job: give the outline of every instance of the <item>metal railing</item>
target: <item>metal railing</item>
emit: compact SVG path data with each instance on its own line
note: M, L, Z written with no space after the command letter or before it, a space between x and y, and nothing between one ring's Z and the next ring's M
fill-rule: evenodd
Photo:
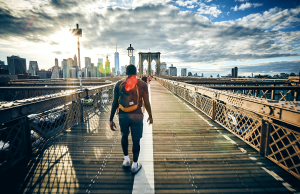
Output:
M116 83L112 83L106 85L88 88L82 91L76 90L44 96L0 104L0 171L2 171L13 165L27 156L30 156L33 151L37 149L49 140L64 131L80 123L93 117L94 113L98 111L103 111L107 106L111 104L113 99L113 89Z
M208 88L160 78L155 78L159 83L201 111L214 121L219 124L258 151L261 155L266 157L295 176L300 180L300 107L297 102L289 103L269 100L253 97L247 97L228 92Z

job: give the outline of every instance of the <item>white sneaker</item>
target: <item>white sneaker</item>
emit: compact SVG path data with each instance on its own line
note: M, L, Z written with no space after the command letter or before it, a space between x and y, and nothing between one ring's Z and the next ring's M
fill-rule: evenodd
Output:
M132 174L136 174L142 167L142 164L138 162L136 167L134 169L132 164L131 170Z
M124 158L122 167L125 168L129 168L130 166L130 160L125 160Z

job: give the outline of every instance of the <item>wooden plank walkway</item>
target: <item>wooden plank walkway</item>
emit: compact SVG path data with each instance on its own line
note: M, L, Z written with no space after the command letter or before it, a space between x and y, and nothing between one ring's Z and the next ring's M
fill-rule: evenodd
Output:
M155 81L151 81L151 94L154 123L152 127L153 135L154 181L155 193L289 193L300 191L299 180L295 178L269 160L260 156L256 151L233 135L212 121L199 111L178 98ZM96 112L90 120L75 127L50 141L41 149L34 153L32 157L0 175L0 194L11 193L132 193L134 178L129 171L121 168L123 157L120 142L120 133L111 131L108 124L109 112ZM131 146L133 145L129 137L130 158L132 159ZM276 177L275 173L283 179L283 181ZM114 120L117 124L117 116ZM286 183L291 184L290 188ZM296 189L292 192L288 190Z
M274 172L295 187L299 184L298 180L276 165L269 160L260 156L255 150L220 126L212 121L205 115L184 101L180 99L156 82L151 83L152 102L153 118L154 118L153 131L155 192L158 193L290 193L287 188L283 186L282 181L278 181L264 170L262 167ZM299 185L297 189L299 192Z

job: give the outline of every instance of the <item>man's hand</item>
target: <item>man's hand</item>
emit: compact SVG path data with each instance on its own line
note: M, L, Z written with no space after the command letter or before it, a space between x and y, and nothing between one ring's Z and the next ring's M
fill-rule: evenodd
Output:
M116 131L116 126L114 122L112 121L110 121L110 127L112 131Z
M149 120L149 124L153 124L153 119L149 117L147 120L147 123Z

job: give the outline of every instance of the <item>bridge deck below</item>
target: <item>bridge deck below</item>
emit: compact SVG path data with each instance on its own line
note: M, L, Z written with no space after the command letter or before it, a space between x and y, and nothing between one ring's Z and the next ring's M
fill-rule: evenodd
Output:
M156 82L151 81L151 100L154 122L152 126L153 144L154 182L155 193L289 193L293 189L300 191L298 180L269 160L260 156L255 150L220 126L212 121L202 113L174 95ZM110 131L108 123L110 110L95 113L88 121L77 126L46 143L44 147L38 150L31 158L15 166L0 177L0 193L131 193L135 184L139 184L134 179L129 170L125 170L121 168L123 156L120 141L120 133ZM141 145L141 154L150 153L148 149ZM132 144L129 137L130 149ZM284 180L279 180L278 175ZM141 141L147 141L143 137ZM130 150L130 158L133 158Z

